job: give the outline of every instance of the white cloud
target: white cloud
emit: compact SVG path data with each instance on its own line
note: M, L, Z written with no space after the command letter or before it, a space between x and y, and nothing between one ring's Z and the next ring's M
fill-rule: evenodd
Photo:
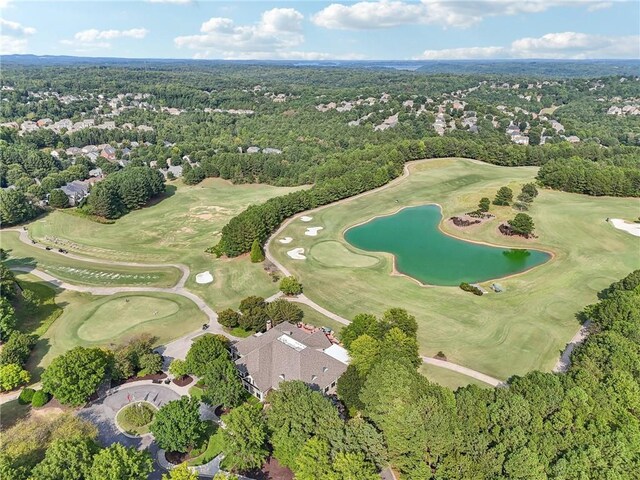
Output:
M445 27L468 27L482 21L485 17L512 15L523 13L539 13L558 6L586 6L591 9L606 8L605 1L597 4L589 0L491 0L471 1L425 0L418 2L411 2L399 0L378 0L374 1L362 1L348 5L337 3L329 5L312 16L312 21L318 26L330 29L380 29L412 24L433 24Z
M218 54L243 56L248 53L275 54L285 49L295 48L304 42L302 26L303 15L295 9L289 8L274 8L263 13L259 22L248 25L236 25L232 19L219 17L213 17L201 25L200 34L176 37L174 41L177 47L200 50L209 56Z
M587 9L588 12L593 12L604 9L610 8L613 4L613 2L608 1L606 2L597 2L590 5Z
M473 59L489 59L504 58L508 50L503 47L493 46L487 47L452 48L436 50L426 50L418 57L415 59L430 60L450 60Z
M16 22L0 18L0 54L8 55L13 54L26 53L28 45L28 37L36 33L36 29L32 27L28 27Z
M90 29L78 32L74 35L74 39L80 42L87 43L94 42L98 40L111 40L121 38L126 38L141 39L145 38L148 33L148 30L144 28L133 28L135 29L123 30L116 30L112 29L108 30L104 30Z
M617 58L640 58L640 35L622 36L609 36L589 34L574 32L548 33L540 37L526 37L513 41L510 46L504 47L497 46L460 48L436 50L426 50L415 59L433 60L454 59L488 59L509 58L514 59L529 58L586 59Z
M291 60L310 61L333 60L361 60L366 57L358 54L347 54L335 55L323 52L293 51L278 51L274 52L256 51L239 52L233 51L219 52L208 50L198 52L192 57L195 59L202 59L221 58L227 60Z

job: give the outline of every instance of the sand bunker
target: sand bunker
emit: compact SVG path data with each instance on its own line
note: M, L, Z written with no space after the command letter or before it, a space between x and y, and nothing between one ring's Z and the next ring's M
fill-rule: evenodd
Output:
M318 231L323 229L323 227L310 227L306 229L305 234L305 235L310 236L316 236L318 235Z
M306 256L302 253L304 253L304 248L296 248L287 252L287 255L291 258L297 260L302 260L306 259Z
M291 237L286 237L279 239L279 242L283 244L288 244L292 242L293 238Z
M615 228L628 232L632 235L640 237L640 223L633 223L627 222L622 219L615 219L613 218L609 220Z
M208 271L204 272L203 272L196 275L196 283L201 284L207 284L212 282L213 278L212 274Z
M299 218L301 219L300 220L304 222L308 222L312 220L314 218L310 216L303 216Z

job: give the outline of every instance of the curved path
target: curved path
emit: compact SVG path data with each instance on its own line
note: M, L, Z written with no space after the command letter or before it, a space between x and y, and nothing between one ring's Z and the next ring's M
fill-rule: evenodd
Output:
M587 320L580 328L579 330L570 341L561 355L553 369L553 372L566 372L571 364L571 355L575 348L584 342L588 336L591 324L591 320Z

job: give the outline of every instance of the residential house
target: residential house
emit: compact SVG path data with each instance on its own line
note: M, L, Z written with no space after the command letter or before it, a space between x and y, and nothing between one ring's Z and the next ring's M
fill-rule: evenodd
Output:
M116 152L115 148L112 147L107 145L106 147L102 149L100 156L110 161L114 161L116 158Z
M231 353L245 388L260 400L264 400L268 392L278 388L279 382L297 380L305 382L312 388L325 394L331 394L335 392L338 378L346 371L349 361L347 351L342 347L333 343L323 329L306 330L289 323L281 323L261 334L259 333L231 345Z
M78 205L79 203L89 195L89 188L90 184L88 182L75 180L61 187L61 189L67 196L69 200L69 204L72 206Z

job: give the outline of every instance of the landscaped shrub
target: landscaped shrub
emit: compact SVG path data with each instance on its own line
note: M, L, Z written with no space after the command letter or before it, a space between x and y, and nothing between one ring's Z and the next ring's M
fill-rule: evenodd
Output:
M140 402L142 403L132 404L125 408L122 413L123 417L123 421L134 427L141 427L150 423L153 419L155 411L150 405Z
M26 405L31 403L35 392L35 390L31 388L24 388L20 394L19 399L18 397L18 402L23 405Z
M31 402L32 406L38 408L36 407L41 407L48 403L50 399L50 395L45 392L41 390L39 390L34 392Z
M465 282L460 283L460 288L464 291L470 292L476 295L481 296L483 295L483 293L479 288L469 284Z
M294 276L288 276L290 277L285 277L281 280L280 285L280 290L286 295L291 295L289 296L297 295L301 294L303 290L302 285Z

